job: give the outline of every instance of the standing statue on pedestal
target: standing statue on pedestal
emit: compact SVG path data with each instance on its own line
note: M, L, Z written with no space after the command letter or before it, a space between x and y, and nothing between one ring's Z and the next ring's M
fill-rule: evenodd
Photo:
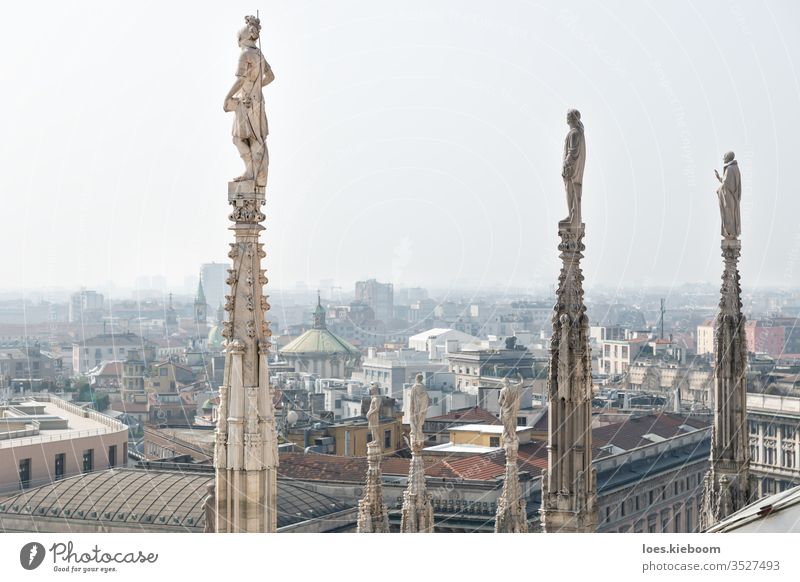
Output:
M502 387L499 393L498 399L501 421L503 425L502 444L510 443L519 439L516 434L517 426L517 414L519 409L523 380L521 375L518 375L519 381L513 384L511 384L508 378L503 378Z
M380 446L379 435L381 401L381 397L379 388L377 383L373 382L370 387L370 391L371 399L369 408L366 415L368 421L368 425L371 435L371 442L377 442Z
M719 201L721 217L721 235L727 239L737 239L741 234L741 219L740 214L741 192L741 176L734 152L730 151L724 154L723 160L724 164L722 177L715 169L715 176L721 184L717 190Z
M205 520L204 533L214 533L216 529L215 492L215 485L213 482L206 485L206 490L207 494L204 500L204 508Z
M268 161L268 154L266 142L268 131L262 88L274 80L274 75L257 44L261 30L260 20L253 16L245 16L246 25L238 32L238 44L242 48L236 72L237 79L226 96L223 109L227 112L233 111L235 115L232 134L234 143L245 165L245 172L233 181L255 181L257 187L264 187L267 181Z
M566 120L570 128L565 140L562 173L565 185L568 210L568 217L561 222L576 227L581 225L581 205L582 183L586 157L584 127L581 121L581 113L576 109L571 109L567 111Z
M422 374L417 374L415 379L416 381L412 387L409 394L410 402L409 410L410 414L410 444L413 452L420 452L424 444L424 439L423 426L426 418L429 400L425 387L423 383L424 377Z

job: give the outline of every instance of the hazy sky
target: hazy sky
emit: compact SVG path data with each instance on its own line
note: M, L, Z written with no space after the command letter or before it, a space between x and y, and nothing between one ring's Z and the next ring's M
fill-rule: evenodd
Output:
M130 287L138 275L163 274L177 287L205 261L224 261L230 240L226 182L242 170L230 137L232 115L222 112L222 100L233 80L238 53L236 35L245 14L261 11L263 50L277 77L266 90L270 157L266 237L271 285L289 287L299 280L333 279L343 286L370 276L404 285L522 286L555 282L558 270L556 224L567 212L560 171L567 107L581 109L588 141L582 212L587 225L585 273L588 284L629 285L718 281L721 270L715 170L728 149L736 151L743 178L743 286L800 284L800 194L796 177L800 150L800 2L739 2L323 1L250 3L150 2L18 2L5 7L0 29L1 131L0 287L33 289L113 283Z

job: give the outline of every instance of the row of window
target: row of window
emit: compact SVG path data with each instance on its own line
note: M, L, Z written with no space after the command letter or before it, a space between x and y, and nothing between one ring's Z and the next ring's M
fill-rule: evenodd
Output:
M795 440L797 435L797 425L773 423L764 423L753 420L748 421L749 431L751 436L759 436L759 427L762 427L764 437L777 438L779 429L783 440Z
M621 501L618 508L619 518L623 518L632 511L637 512L646 507L667 499L670 495L675 496L681 496L686 492L693 492L702 482L704 476L700 473L696 473L683 478L674 480L671 486L665 485L640 494L634 495ZM606 511L605 521L608 522L612 520L611 508L607 506Z
M797 451L793 448L779 451L775 444L765 442L763 448L755 444L750 444L750 457L753 462L782 467L788 469L793 469L797 468Z
M29 488L31 484L32 466L32 458L20 459L19 466L19 478L20 486L23 490ZM59 453L54 456L53 473L53 480L59 480L65 476L66 457L66 453ZM82 456L82 472L86 473L94 470L94 449L88 449L83 451ZM108 447L108 464L109 468L116 467L118 462L117 453L117 445L112 445ZM126 449L122 452L126 455ZM128 448L126 443L124 449Z

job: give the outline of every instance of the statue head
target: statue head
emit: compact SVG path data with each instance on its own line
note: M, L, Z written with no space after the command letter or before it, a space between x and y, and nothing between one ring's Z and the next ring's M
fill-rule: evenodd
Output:
M581 116L580 112L576 109L568 109L566 116L566 120L569 126L577 128L583 131L583 125L581 121Z
M422 384L424 380L424 375L420 373L418 373L415 378L416 383L418 384Z
M371 382L369 390L369 394L372 396L380 395L380 390L379 386L377 382Z
M735 159L735 154L733 151L729 151L724 154L723 159L724 163L729 163Z
M238 33L238 41L240 46L248 45L251 46L255 46L255 42L259 37L261 27L260 23L260 19L251 15L245 16L245 25Z

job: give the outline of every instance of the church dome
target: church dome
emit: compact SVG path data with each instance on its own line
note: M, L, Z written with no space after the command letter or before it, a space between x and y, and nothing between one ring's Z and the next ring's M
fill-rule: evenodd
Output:
M221 349L223 344L224 338L222 335L222 325L214 325L209 331L207 339L209 348Z
M325 321L325 309L322 307L320 297L314 312L314 321L313 328L305 332L280 350L280 354L336 354L347 358L360 357L360 350L342 338L328 330Z

